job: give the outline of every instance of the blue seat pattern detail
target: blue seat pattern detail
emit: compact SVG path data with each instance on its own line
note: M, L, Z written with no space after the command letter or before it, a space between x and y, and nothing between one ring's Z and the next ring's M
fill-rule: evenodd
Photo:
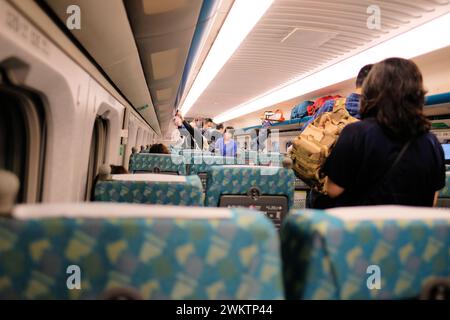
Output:
M449 277L450 263L450 213L448 220L425 220L345 221L319 210L302 210L292 212L282 225L281 234L284 282L286 299L407 299L419 296L425 281L432 276ZM368 265L378 265L381 271L381 290L370 290L367 285L368 276L367 269Z

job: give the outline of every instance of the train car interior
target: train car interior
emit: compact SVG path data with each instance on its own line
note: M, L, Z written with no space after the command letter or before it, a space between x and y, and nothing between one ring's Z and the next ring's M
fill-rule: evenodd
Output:
M450 0L0 0L0 300L37 300L450 300Z

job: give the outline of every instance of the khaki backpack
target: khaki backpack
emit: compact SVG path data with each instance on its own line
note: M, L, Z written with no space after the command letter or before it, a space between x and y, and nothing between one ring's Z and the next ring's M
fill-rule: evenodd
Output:
M323 113L305 128L297 138L293 142L292 148L290 156L293 161L293 168L297 176L314 189L325 194L328 193L324 189L325 178L321 172L321 169L335 144L342 130L345 126L358 120L350 115L346 109L345 104L345 98L341 98L336 100L332 111Z

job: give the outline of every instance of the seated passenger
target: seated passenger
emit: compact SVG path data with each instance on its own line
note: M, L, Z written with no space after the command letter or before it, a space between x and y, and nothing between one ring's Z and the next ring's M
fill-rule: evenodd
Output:
M149 152L151 154L170 154L168 147L163 144L159 143L160 144L154 144L150 147Z
M229 126L225 128L223 137L218 139L215 145L215 149L218 154L222 156L233 157L235 157L237 153L237 145L234 139L233 138L234 128L230 126Z
M111 174L128 174L129 172L122 166L114 165L110 165L111 169Z
M347 111L351 114L350 115L359 119L360 117L359 113L360 105L361 92L363 83L365 79L369 73L373 65L369 64L361 68L357 76L356 83L355 82L356 87L354 92L347 96L345 102ZM306 128L306 126L313 122L318 116L326 112L332 112L335 102L334 98L325 102L323 106L314 114L314 116L303 125L302 129Z
M351 124L345 127L323 168L323 172L328 178L326 184L329 196L336 199L335 206L396 204L418 206L434 206L438 192L445 184L445 175L444 154L438 139L430 131L430 123L423 114L425 92L421 73L417 66L411 61L399 58L390 58L374 65L363 85L360 112L362 121Z
M141 145L140 148L140 153L146 153L145 146Z

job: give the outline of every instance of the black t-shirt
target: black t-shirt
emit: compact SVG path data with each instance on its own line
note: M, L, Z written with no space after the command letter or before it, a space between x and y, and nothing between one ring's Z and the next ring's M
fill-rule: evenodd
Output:
M322 170L333 182L346 190L336 199L335 206L395 204L419 206L432 206L435 192L445 187L445 165L443 149L436 137L431 133L423 134L412 141L401 159L388 176L385 176L391 167L404 144L390 138L375 119L371 118L348 125L344 128Z

